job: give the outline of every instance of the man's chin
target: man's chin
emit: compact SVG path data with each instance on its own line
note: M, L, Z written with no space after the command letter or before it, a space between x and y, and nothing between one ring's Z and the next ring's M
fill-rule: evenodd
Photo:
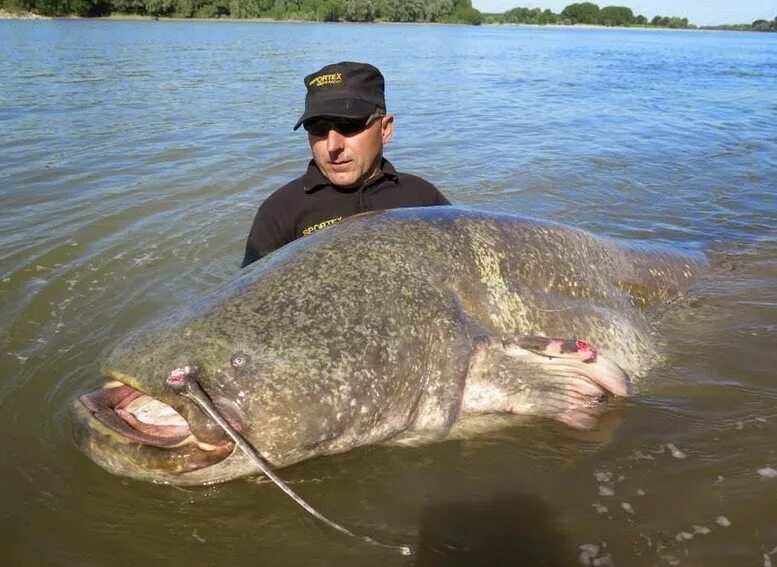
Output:
M326 176L333 185L346 189L353 189L358 187L361 183L361 176L355 174L351 172L343 172L330 171L325 174Z

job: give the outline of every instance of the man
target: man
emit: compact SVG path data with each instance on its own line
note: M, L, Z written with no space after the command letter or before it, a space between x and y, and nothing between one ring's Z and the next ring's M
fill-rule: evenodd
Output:
M366 63L342 62L326 66L304 79L307 90L304 112L293 129L305 126L313 158L308 165L306 173L277 190L266 199L258 209L249 234L241 267L246 266L295 239L334 225L349 216L365 211L414 206L449 205L449 201L430 183L416 176L398 172L383 156L383 146L391 141L395 119L386 112L383 77L377 68Z

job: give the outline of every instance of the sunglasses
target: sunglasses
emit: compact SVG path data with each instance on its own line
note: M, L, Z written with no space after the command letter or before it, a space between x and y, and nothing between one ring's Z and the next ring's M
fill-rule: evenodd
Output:
M322 137L327 136L330 130L334 130L345 136L350 136L358 133L372 125L378 119L385 115L375 113L364 119L344 119L342 118L328 119L317 118L306 122L302 125L308 133L316 137Z

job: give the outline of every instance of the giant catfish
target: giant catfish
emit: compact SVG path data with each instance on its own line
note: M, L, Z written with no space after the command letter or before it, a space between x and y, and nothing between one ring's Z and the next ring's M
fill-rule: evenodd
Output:
M186 375L196 379L221 413L273 467L283 467L316 456L336 454L359 446L423 434L443 439L460 420L484 414L509 413L554 418L575 427L588 427L607 397L628 395L631 378L639 378L661 358L651 330L651 313L689 287L707 268L704 256L598 238L585 231L516 216L451 207L434 207L366 213L294 242L258 262L244 274L204 299L128 336L109 351L102 364L104 386L73 401L74 436L81 449L109 472L150 481L179 484L215 483L258 472L255 466L197 405L167 387L168 377Z

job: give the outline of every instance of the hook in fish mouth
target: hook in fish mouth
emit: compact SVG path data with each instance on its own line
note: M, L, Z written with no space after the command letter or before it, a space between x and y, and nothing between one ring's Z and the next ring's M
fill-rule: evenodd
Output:
M119 381L111 381L94 391L78 396L80 401L90 413L92 417L113 431L130 440L142 445L168 449L172 449L195 443L203 451L213 451L232 447L233 443L226 438L223 443L216 444L208 443L197 438L186 419L167 404L145 393Z

